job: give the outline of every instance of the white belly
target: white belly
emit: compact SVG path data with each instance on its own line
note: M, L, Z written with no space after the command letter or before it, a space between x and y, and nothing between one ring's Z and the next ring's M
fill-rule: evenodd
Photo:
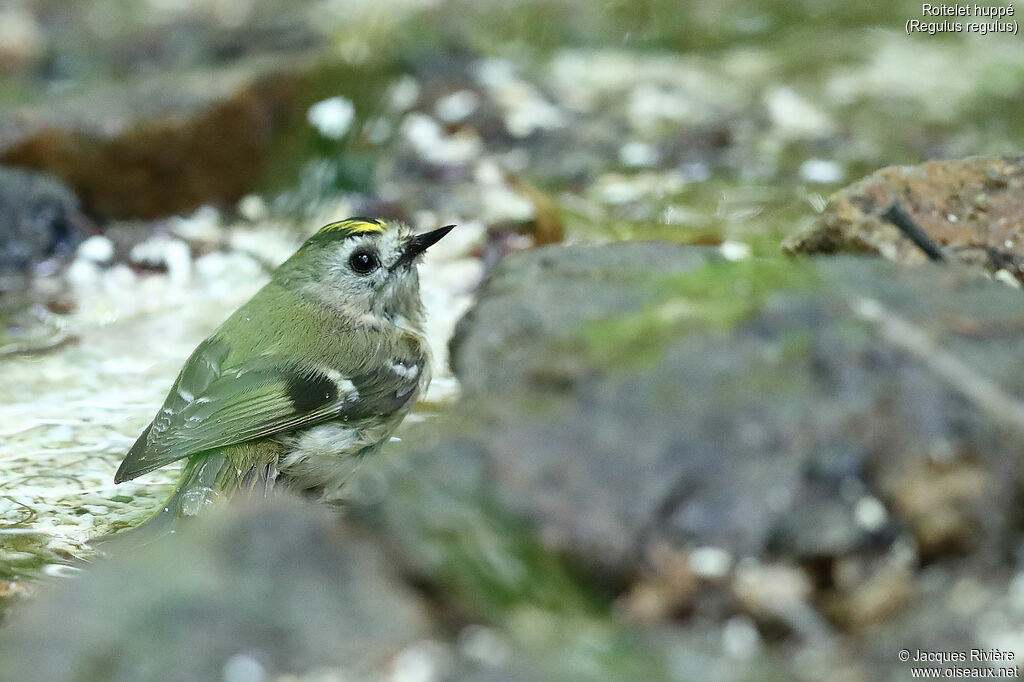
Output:
M387 440L399 421L390 419L383 423L368 427L340 422L332 422L314 426L296 433L281 436L280 440L285 446L285 453L279 462L279 470L285 480L281 481L287 486L299 489L322 489L322 497L326 500L341 499L344 485L358 467L366 455L372 454L374 447Z

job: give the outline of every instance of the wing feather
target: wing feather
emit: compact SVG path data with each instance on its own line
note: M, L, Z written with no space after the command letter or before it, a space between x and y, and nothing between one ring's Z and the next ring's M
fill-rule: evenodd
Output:
M212 449L302 428L333 419L359 419L373 415L390 413L402 408L416 392L421 382L420 372L425 371L426 357L420 355L400 360L375 370L349 377L332 368L303 366L282 355L262 355L249 359L234 367L221 368L231 348L215 336L200 345L190 358L158 414L129 451L115 476L115 482L126 481L185 457Z

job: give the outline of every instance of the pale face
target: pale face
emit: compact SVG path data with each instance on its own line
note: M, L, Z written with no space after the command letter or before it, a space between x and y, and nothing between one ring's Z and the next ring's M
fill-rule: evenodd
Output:
M396 324L417 326L422 315L416 259L403 259L412 231L404 226L396 226L381 232L367 232L317 246L313 252L305 254L300 267L297 261L293 276L310 281L305 288L328 305L382 318Z

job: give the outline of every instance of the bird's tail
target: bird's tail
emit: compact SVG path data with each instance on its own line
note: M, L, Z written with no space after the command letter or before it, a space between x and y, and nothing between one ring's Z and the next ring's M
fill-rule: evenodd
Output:
M226 465L228 460L224 453L214 452L189 459L184 466L178 483L174 491L158 511L136 527L91 540L92 545L108 545L112 549L123 546L136 547L147 544L173 532L180 519L195 516L205 507L227 497L230 491L226 489L226 472L232 468Z
M187 460L175 490L157 512L137 527L92 540L91 544L105 544L109 541L113 550L114 544L132 546L147 544L171 533L182 519L195 516L210 504L223 502L242 493L264 498L272 492L277 475L277 463L281 446L277 442L260 442L236 444L202 453Z

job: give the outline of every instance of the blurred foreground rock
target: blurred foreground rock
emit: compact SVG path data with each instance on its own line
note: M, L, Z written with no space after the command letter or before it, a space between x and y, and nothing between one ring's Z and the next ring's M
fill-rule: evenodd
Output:
M907 498L942 495L934 486L941 478L957 479L948 492L967 509L979 504L1009 504L1017 484L1004 467L1018 468L1008 448L1024 424L1008 424L1001 404L984 404L949 374L951 364L1011 396L1024 393L1024 373L1015 371L1024 345L1012 332L1024 317L1024 298L969 274L935 266L919 272L868 261L829 261L814 265L707 262L711 252L661 244L630 244L600 248L546 249L507 261L495 274L454 341L453 360L476 417L488 421L486 450L499 496L540 521L544 536L558 546L581 549L589 561L615 568L639 559L637 543L663 534L683 543L714 544L739 554L759 553L771 546L802 557L832 556L870 545L868 533L857 531L852 507L846 516L833 509L845 495L851 504L870 494L902 507L901 522L918 531L916 542L928 553L977 548L987 537L939 513L938 498L918 509ZM889 333L894 322L927 336L927 342L914 347ZM800 528L787 519L790 511L815 521ZM857 480L861 485L840 495L842 485ZM992 513L992 523L1002 526L1010 520ZM839 525L827 533L820 523ZM814 282L821 292L805 291Z
M894 656L899 647L1023 646L1024 604L1002 600L996 617L983 613L1016 579L1022 537L1019 517L1024 429L1021 319L1024 305L1019 293L963 270L933 266L907 270L881 260L722 263L710 250L637 243L611 246L551 248L506 258L481 293L478 305L462 323L451 354L467 395L455 413L403 453L374 512L421 572L448 586L475 608L503 612L522 601L565 610L573 594L535 552L561 557L586 580L576 589L595 590L615 599L633 620L674 623L661 652L671 662L673 645L723 667L716 679L741 677L769 661L756 655L778 636L805 648L786 676L817 680L840 672L849 679L905 679L907 672Z
M401 649L432 633L423 602L401 584L380 551L365 539L328 521L325 513L293 504L257 509L238 508L213 514L179 535L93 566L82 576L49 587L14 624L0 633L0 679L14 680L263 680L290 674L306 679L327 674L353 679L379 678L392 668Z

